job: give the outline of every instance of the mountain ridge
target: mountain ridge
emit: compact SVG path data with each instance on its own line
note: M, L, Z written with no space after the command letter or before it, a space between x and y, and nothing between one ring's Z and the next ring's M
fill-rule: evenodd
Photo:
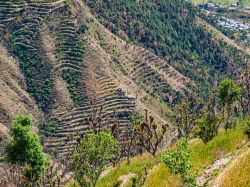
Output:
M180 103L184 97L198 97L200 92L205 92L196 89L205 82L208 86L212 84L208 77L213 77L214 72L205 71L203 65L195 53L190 54L194 61L175 59L170 52L164 56L157 54L151 47L146 47L141 43L130 40L124 29L119 32L126 35L125 39L111 31L110 27L102 23L97 15L98 11L93 15L93 8L89 7L87 1L74 0L70 1L19 1L1 2L0 27L5 32L1 32L1 64L11 57L3 67L14 67L15 76L8 70L7 75L13 77L18 84L14 82L15 88L9 87L4 93L12 93L11 97L7 95L2 98L0 123L8 127L17 114L31 114L39 126L40 132L47 151L67 154L75 143L77 138L85 134L89 128L84 124L86 115L90 114L93 106L102 109L103 115L112 121L119 120L123 130L130 126L129 116L126 116L128 112L137 112L142 116L146 110L155 117L156 122L160 124L170 123L171 106ZM188 14L188 8L192 5L180 4L183 2L178 0L179 7L172 6L179 11L178 15L183 16L177 20L181 22ZM57 129L48 137L44 136L44 124L49 124L49 121L56 121ZM113 119L114 112L121 114L122 119ZM67 142L69 136L76 135L75 140ZM113 126L104 121L102 125L106 128ZM177 35L177 29L173 28L170 35ZM9 82L2 77L2 86ZM199 75L196 80L189 73ZM177 15L165 14L171 18ZM226 47L221 49L226 53L228 49ZM16 100L10 102L11 98L21 98ZM206 41L200 45L206 47ZM212 35L207 34L214 40ZM174 55L178 54L179 48ZM170 136L173 129L169 131ZM182 51L182 55L187 52ZM19 106L13 110L14 106ZM220 60L220 54L217 55Z

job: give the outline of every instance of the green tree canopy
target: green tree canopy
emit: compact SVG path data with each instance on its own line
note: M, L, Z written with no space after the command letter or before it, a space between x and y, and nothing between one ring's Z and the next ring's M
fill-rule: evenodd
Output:
M191 174L190 170L192 167L192 163L190 157L191 155L188 142L187 143L187 139L183 138L182 140L181 138L177 144L177 147L174 149L169 151L162 156L161 161L167 165L172 173L176 174L180 174L182 176L183 180L186 185L184 186L197 186L196 183L195 179L196 177L195 175Z
M229 79L224 79L219 85L217 89L218 95L219 98L221 102L223 107L227 105L230 105L236 101L241 95L242 91L239 85L234 82L233 80Z
M190 161L190 153L189 146L187 142L187 139L182 139L178 142L177 147L177 148L164 154L161 159L163 163L165 163L170 169L172 173L179 174L177 173L183 174L187 173L192 166L191 162Z
M73 161L71 165L71 169L73 172L75 178L82 187L94 187L101 173L105 168L107 164L108 164L117 156L118 152L118 143L116 139L108 132L101 132L86 135L86 137L82 139L78 147L77 152L73 156Z
M7 161L11 163L12 164L18 164L22 166L26 166L27 177L32 177L33 180L37 180L40 176L45 168L47 162L47 158L39 141L39 138L37 134L31 131L32 124L32 120L31 117L25 115L21 115L16 117L11 126L10 131L11 138L8 140L5 146L5 151L7 155Z
M211 140L218 134L218 130L220 123L221 120L220 117L213 115L212 116L208 116L199 120L198 133L198 134L203 141L205 143L206 143Z

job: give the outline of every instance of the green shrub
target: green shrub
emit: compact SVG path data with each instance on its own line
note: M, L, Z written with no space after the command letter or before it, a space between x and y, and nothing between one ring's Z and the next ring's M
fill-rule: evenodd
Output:
M127 119L131 119L134 114L132 113L134 112L128 111L120 111L122 112L118 112L116 116L120 119L127 118Z
M217 116L209 116L205 118L200 120L199 123L198 128L198 132L197 132L199 136L203 141L205 143L206 143L211 140L218 134L218 130L220 123L221 119Z
M72 99L76 102L80 101L79 100L79 96L77 92L77 87L79 86L81 73L78 71L73 69L67 68L68 69L63 69L63 73L62 74L63 78L68 84L68 89Z
M72 2L72 0L64 0L64 3L69 6Z
M177 148L162 155L161 161L167 165L172 173L176 174L180 174L182 176L184 183L188 186L196 186L196 184L195 180L196 176L190 173L190 170L192 166L192 164L190 160L190 155L191 157L189 146L187 140L188 139L182 139L178 142L177 147Z
M234 128L239 124L239 119L234 117L229 117L226 121L224 125L224 127L226 130Z
M88 25L87 25L83 23L79 26L79 32L83 34L88 30Z
M78 146L77 151L73 156L73 161L71 165L71 170L73 171L75 180L77 180L81 187L92 186L94 187L100 175L104 170L107 165L114 159L115 159L118 153L118 143L116 139L108 132L98 132L100 133L86 135L86 137L81 140Z
M35 179L37 181L39 180L44 170L47 163L47 158L39 141L39 138L37 134L31 131L32 121L31 117L22 115L16 117L11 126L10 130L10 134L11 138L7 142L5 146L5 151L7 155L7 161L13 164L18 164L25 167L26 172L25 174L27 178L31 181Z
M53 120L47 124L45 124L43 129L44 133L44 134L46 137L50 136L54 134L58 128L59 124L59 121L57 120Z
M191 162L190 161L190 151L188 147L188 144L186 139L182 139L177 145L177 148L174 150L170 151L163 155L161 159L170 169L172 173L177 174L183 174L183 175L189 171L192 166Z
M246 120L246 124L247 124L245 131L245 133L248 137L250 140L250 118Z

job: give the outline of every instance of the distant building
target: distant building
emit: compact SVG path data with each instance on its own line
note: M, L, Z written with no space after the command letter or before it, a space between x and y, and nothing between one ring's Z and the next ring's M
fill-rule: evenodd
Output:
M220 8L217 4L213 3L206 3L204 4L205 3L197 5L201 8L208 10L215 10L219 8Z
M234 7L238 7L238 3L233 3L229 6Z
M214 8L215 6L215 4L211 3L207 3L207 7L210 8Z
M218 21L219 24L224 27L228 29L236 31L241 30L249 30L250 28L247 24L245 24L242 22L241 22L231 19L225 17L221 17Z

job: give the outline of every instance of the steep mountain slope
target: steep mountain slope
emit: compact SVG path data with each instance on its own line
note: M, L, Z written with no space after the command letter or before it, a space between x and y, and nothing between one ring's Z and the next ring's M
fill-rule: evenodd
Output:
M0 78L0 120L1 118L0 125L0 154L2 154L2 148L8 136L8 128L10 125L10 121L15 118L19 114L27 114L32 115L36 124L40 120L42 121L43 117L37 106L35 102L25 90L25 82L24 78L22 74L17 66L17 61L9 54L4 46L0 43L0 73L1 71Z
M101 110L101 116L97 117L96 122L102 119L99 125L103 128L110 128L117 120L122 134L131 127L130 114L136 112L143 114L146 109L155 117L157 123L169 123L169 116L171 111L167 105L173 105L180 102L183 96L208 96L210 89L205 87L215 80L227 75L235 77L235 70L239 69L242 61L240 54L237 50L216 39L202 28L194 25L194 19L198 13L192 6L180 0L169 4L169 9L166 1L153 2L147 1L88 1L74 0L70 1L56 0L27 1L23 0L0 1L0 58L1 66L0 117L0 125L5 133L11 121L17 114L30 113L39 124L42 139L47 151L56 153L57 156L62 156L73 150L78 138L84 136L90 128L87 124L85 118L90 114ZM148 21L155 20L152 26ZM55 129L51 130L51 125Z
M213 37L211 33L206 30L202 25L196 24L196 20L200 13L200 11L187 2L182 0L168 1L161 0L156 2L152 1L136 1L138 2L117 0L113 1L92 1L86 0L87 4L102 23L114 33L129 41L138 43L165 59L167 63L180 71L184 75L197 83L196 87L192 89L197 93L205 98L209 95L211 84L221 79L226 76L235 77L237 72L235 70L239 69L242 62L242 54L236 49L226 44L223 40L219 40Z
M24 89L35 101L29 98L24 98L31 108L26 109L26 105L20 101L12 106L18 106L15 112L8 111L4 111L5 107L0 108L5 112L1 112L1 123L4 125L9 125L11 120L18 114L28 113L33 114L35 119L39 120L40 124L49 124L50 121L56 121L56 131L51 134L48 138L43 139L48 151L50 150L59 154L64 154L68 152L76 142L77 138L86 133L89 128L85 123L85 118L93 109L93 103L98 109L102 107L102 118L108 118L102 122L102 127L111 126L113 124L107 124L107 119L111 120L115 110L120 119L112 119L120 122L121 129L126 129L130 122L126 113L138 111L143 114L145 109L149 110L155 117L158 122L162 123L166 123L167 118L166 114L169 113L168 107L160 102L160 97L155 97L152 104L151 100L153 97L147 92L150 88L145 91L139 81L135 82L128 77L123 76L126 80L122 78L121 72L114 63L114 57L120 61L124 58L131 58L139 53L134 48L112 34L101 25L95 19L89 12L86 6L80 1L73 1L71 5L67 5L63 1L47 2L6 1L1 3L1 26L4 32L1 32L2 42L2 49L17 60L8 61L2 66L6 68L11 65L16 67L15 78L22 83L23 87L18 89L24 92ZM169 88L171 84L175 90L181 90L186 89L184 83L186 78L170 67L166 69L174 74L170 76L165 72L161 73L157 72L157 67L148 60L143 59L141 60L147 67L144 78L146 79L146 73L156 74L159 80ZM162 63L161 59L148 52L148 57L153 56L158 62ZM122 50L117 50L122 54L115 54L114 49L118 46ZM89 30L82 30L82 24L88 25ZM72 141L67 141L69 137L77 133ZM46 120L39 118L38 115L46 115ZM7 98L2 100L5 105L9 104ZM13 94L15 100L23 95L19 94L18 96ZM3 58L3 62L8 59L7 53ZM10 93L16 90L13 88L5 92ZM12 75L12 71L6 72L8 76ZM42 125L41 128L46 132L46 128ZM106 46L101 46L102 41ZM32 101L32 106L28 101ZM153 84L152 80L148 80ZM14 109L9 106L9 109ZM6 78L4 81L8 82Z

